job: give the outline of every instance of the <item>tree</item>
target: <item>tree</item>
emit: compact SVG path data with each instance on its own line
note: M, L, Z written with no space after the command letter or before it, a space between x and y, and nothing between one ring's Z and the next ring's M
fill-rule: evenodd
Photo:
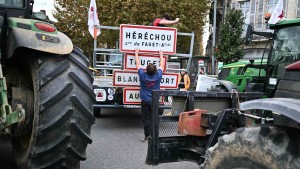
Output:
M215 51L215 56L218 61L221 61L225 63L229 63L237 61L242 58L244 54L243 49L243 40L241 37L243 31L244 19L243 15L241 11L242 10L230 9L229 9L227 13L224 21L221 26L221 32L220 30L219 40L220 40Z
M140 1L132 0L96 0L98 16L101 25L110 26L119 26L122 24L149 25L155 18L163 16L163 14L167 13L174 17L180 17L180 23L171 26L177 27L178 32L195 32L195 46L201 46L202 36L204 30L205 20L208 10L210 0L180 0L182 1L174 0L138 0ZM57 21L56 25L58 29L68 35L72 39L73 43L83 49L86 54L91 56L93 49L93 38L89 33L87 27L87 17L90 0L55 0L55 6L56 12L53 14ZM102 32L97 39L98 48L105 47L109 47L114 48L119 37L119 35L117 31L102 30ZM190 50L188 46L190 39L183 39L178 41L178 45L177 50L183 53ZM194 51L199 50L194 48Z

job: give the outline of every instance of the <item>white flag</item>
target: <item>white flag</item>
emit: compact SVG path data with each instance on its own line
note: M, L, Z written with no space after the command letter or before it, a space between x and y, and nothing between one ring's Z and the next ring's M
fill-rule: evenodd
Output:
M284 16L283 9L283 0L279 0L274 9L270 18L268 22L270 24L275 24L281 20Z
M95 0L91 0L89 9L88 18L88 29L93 38L96 38L101 32L100 33L100 28L95 28L100 26L97 14L97 9Z

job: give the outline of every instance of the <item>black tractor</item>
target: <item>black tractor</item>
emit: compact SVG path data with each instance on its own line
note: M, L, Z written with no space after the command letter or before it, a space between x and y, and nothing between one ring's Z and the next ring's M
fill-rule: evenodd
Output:
M291 169L300 168L300 130L299 126L300 122L300 50L299 46L300 40L300 19L287 19L269 26L275 32L260 34L271 39L271 47L266 66L260 67L266 70L266 76L255 83L251 84L252 88L249 88L248 92L179 92L157 91L153 91L152 106L153 113L152 118L153 131L150 138L146 163L150 165L157 165L160 163L177 162L186 160L195 162L200 165L200 169L231 169L235 168L252 169ZM170 107L163 107L159 105L159 96L165 96L174 97ZM169 116L161 116L157 113L160 108L164 108L164 111L170 111ZM258 33L253 31L246 39L251 41L252 34ZM172 112L183 112L177 115ZM270 98L262 98L263 94ZM256 90L263 89L263 93Z

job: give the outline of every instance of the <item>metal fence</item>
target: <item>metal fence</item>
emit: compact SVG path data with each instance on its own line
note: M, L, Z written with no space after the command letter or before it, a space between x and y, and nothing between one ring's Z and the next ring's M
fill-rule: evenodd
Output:
M175 147L183 147L188 144L186 139L184 135L177 134L179 117L179 113L183 112L190 111L197 109L207 110L207 113L216 115L221 114L224 109L239 108L239 103L245 101L260 98L262 93L232 93L224 92L220 93L214 92L196 92L173 90L158 90L152 92L152 127L151 140L150 140L146 162L149 164L156 165L161 162L162 157L161 156L167 154L162 151L172 151L177 151ZM212 132L212 130L207 130L207 135L204 140L209 138L209 136ZM159 99L162 95L165 99L164 103L159 102ZM159 111L161 109L163 109L163 112L160 116ZM173 146L175 148L169 148ZM175 162L177 160L174 158Z

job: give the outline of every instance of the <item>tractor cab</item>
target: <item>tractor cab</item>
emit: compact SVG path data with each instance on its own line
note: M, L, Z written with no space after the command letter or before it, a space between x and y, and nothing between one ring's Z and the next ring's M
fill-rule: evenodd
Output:
M25 6L26 1L24 0L1 0L0 3L1 7L10 8L25 8L26 4Z
M253 34L266 37L272 39L271 49L268 55L267 64L268 65L264 66L266 72L266 76L264 84L264 92L267 97L274 97L275 91L279 81L281 79L286 67L287 66L300 60L300 46L299 48L300 40L300 25L299 27L300 19L298 18L296 19L289 19L283 20L278 23L269 25L270 29L274 30L274 33L266 32L258 32L254 31L251 25L248 26L246 36L246 44L252 43L251 42Z
M47 16L42 12L33 12L33 10L34 0L0 0L0 15L1 19L0 21L6 19L10 17L22 18L29 19L33 19L45 21L47 20Z
M272 50L270 53L268 61L269 71L269 78L268 89L274 89L285 69L285 67L295 62L300 60L300 26L298 25L293 25L295 26L284 27L280 28L275 31L275 34L272 46Z
M32 8L34 1L32 0L0 0L0 15L3 17L16 17L29 18L32 12Z

